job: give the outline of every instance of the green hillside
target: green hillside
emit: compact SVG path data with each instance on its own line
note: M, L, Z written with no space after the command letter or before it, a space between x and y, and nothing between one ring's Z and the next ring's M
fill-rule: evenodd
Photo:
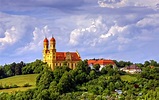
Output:
M24 91L31 88L35 88L36 80L36 78L38 74L29 74L27 75L17 75L15 76L2 79L0 79L0 83L2 86L6 85L10 85L8 86L13 85L14 85L14 84L20 87L17 88L5 89L0 89L0 92L7 92L11 93L9 92L20 91ZM32 86L28 87L23 87L25 83L26 85L27 83Z

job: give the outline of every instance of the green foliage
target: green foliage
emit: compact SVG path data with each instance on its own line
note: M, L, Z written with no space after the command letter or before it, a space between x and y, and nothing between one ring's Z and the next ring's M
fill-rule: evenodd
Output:
M36 84L39 88L40 87L41 90L46 89L48 89L50 85L51 82L53 81L54 77L52 70L48 68L45 68L43 72L42 71L38 77L37 76Z
M5 84L3 87L5 89L9 89L10 87L10 86Z
M3 84L5 85L0 84L0 90L5 89L18 88L19 86L15 84L7 85L9 84Z
M0 79L5 77L5 73L2 67L0 65Z
M41 91L37 96L36 100L50 100L50 94L48 90L46 89L45 89Z
M41 72L47 65L40 60L36 60L36 61L26 64L26 66L22 68L22 74L34 74L32 73L36 74Z
M89 73L90 71L90 67L88 67L88 65L87 60L83 60L85 61L79 61L76 67L76 70L82 70L82 72L84 72Z
M65 66L57 66L54 71L54 73L53 71L54 77L56 82L60 82L59 81L62 76L66 71L70 71L71 69L69 67Z
M73 74L69 73L70 72L65 72L61 78L58 84L57 85L58 91L61 93L65 93L70 91L74 89L76 84L75 85L75 81L73 77ZM69 88L68 89L68 87L69 87Z
M144 67L146 67L150 65L150 62L149 61L145 61L144 63Z
M96 64L92 66L97 70L99 70L100 66L99 64Z
M28 83L26 83L22 86L25 87L29 87L32 86Z
M15 84L11 84L10 87L11 88L18 88L19 86Z
M143 68L142 72L139 77L140 77L148 79L154 79L159 80L159 76L158 78L159 74L159 68L154 68L146 67L144 68Z
M0 93L0 100L14 100L10 98L11 96L7 93L2 93L4 92Z
M119 61L119 62L115 60L114 59L115 64L120 68L127 66L129 66L133 64L132 62L128 61Z
M31 63L25 64L25 63L21 61L20 63L16 63L14 62L10 64L7 64L3 66L0 66L0 79L3 78L4 78L16 75L27 74L40 73L44 68L44 67L48 66L40 60L37 60Z
M101 71L98 71L94 69L90 69L87 64L87 60L83 61L80 61L77 66L74 70L69 69L67 66L58 67L53 71L50 69L46 67L38 76L36 80L36 84L37 88L25 91L26 92L17 92L13 94L8 94L0 93L0 100L7 100L5 99L12 100L143 100L158 100L159 98L159 85L158 76L159 71L157 67L153 68L151 68L145 64L148 67L144 67L144 65L140 64L142 69L143 69L143 72L138 74L132 75L126 74L122 72L117 68L113 68L113 66L109 65L105 66ZM121 61L119 66L125 66L131 64L131 62L127 62L127 63ZM157 63L153 61L150 61L150 66L151 64L155 65ZM123 93L118 93L120 91Z
M2 73L0 75L1 78L8 77L16 75L21 75L22 73L22 68L26 65L21 61L22 62L18 63L13 62L12 64L4 65L2 69L1 67L0 70Z
M89 74L90 78L90 79L94 79L97 78L98 75L97 74L95 70L91 70Z

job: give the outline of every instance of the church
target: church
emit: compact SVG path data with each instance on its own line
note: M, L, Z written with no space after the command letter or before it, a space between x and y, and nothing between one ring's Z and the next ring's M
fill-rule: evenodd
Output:
M53 36L50 40L50 44L49 41L47 38L44 39L43 44L43 62L45 62L49 65L47 66L50 66L52 70L54 70L56 66L63 66L65 62L67 64L69 68L74 69L75 69L76 66L79 61L81 61L81 58L78 52L77 51L75 52L56 52L56 41L54 37Z

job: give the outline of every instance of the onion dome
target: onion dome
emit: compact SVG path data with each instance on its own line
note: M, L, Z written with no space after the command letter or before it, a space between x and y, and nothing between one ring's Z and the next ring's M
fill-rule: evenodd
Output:
M47 38L45 38L43 42L49 42Z
M50 42L55 42L55 38L53 36L50 40Z

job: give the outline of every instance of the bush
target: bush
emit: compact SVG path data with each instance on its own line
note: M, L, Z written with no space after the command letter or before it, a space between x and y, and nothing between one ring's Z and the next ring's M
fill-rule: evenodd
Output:
M3 88L5 89L9 89L10 87L10 86L5 84Z
M22 86L25 87L29 87L32 86L28 83L26 83Z
M10 84L10 88L18 88L19 86L15 84L11 85Z
M0 89L3 89L3 87L1 83L0 85Z

